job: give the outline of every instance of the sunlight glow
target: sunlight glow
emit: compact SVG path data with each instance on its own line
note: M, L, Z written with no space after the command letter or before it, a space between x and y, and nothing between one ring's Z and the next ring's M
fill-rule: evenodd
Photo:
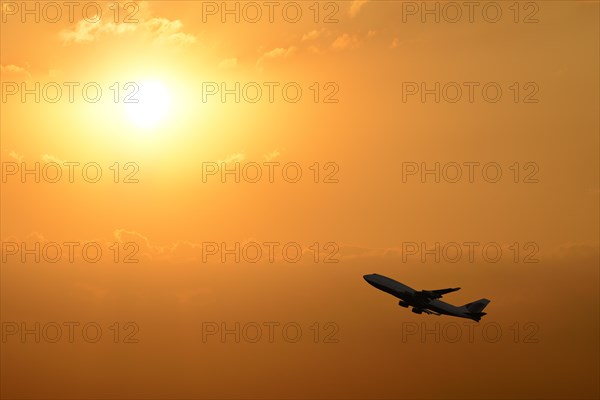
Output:
M133 101L137 100L137 103L130 102L125 102L128 119L136 126L143 129L149 129L158 125L168 114L171 103L170 93L166 86L159 81L146 81L138 83L139 90L130 97Z

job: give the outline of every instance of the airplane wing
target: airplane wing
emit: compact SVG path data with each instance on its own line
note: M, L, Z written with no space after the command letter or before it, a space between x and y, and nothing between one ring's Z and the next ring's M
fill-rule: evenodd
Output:
M444 289L430 290L426 290L420 291L425 295L433 299L441 298L444 295L458 290L461 288L448 288Z

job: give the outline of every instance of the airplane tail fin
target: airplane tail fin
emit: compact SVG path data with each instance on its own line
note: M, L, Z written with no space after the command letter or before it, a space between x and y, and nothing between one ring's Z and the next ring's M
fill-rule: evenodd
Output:
M490 302L490 300L483 298L470 303L466 304L462 307L466 308L469 314L471 314L474 320L479 321L483 315L487 315L483 311Z

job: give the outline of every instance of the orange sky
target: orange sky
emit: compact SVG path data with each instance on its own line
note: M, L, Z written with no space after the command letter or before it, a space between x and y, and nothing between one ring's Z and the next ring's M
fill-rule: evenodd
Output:
M239 22L218 2L182 1L111 2L78 2L71 11L59 1L60 18L50 2L22 2L1 1L0 57L1 261L1 396L10 398L598 398L598 342L599 178L599 5L598 1L480 2L471 10L460 2L355 1L227 2L230 11L238 4ZM413 314L362 281L366 273L382 273L417 289L463 287L445 300L457 306L485 296L492 300L471 344L464 320ZM215 335L203 343L203 330L212 323L234 325L263 325L263 338L256 343ZM38 323L63 325L63 337L55 343L10 333L13 327ZM99 343L69 342L64 322L99 323L104 333ZM294 344L277 335L268 342L268 321L301 325L303 337ZM421 332L441 328L465 327L457 343ZM494 344L480 334L485 323L502 327L502 337ZM122 343L127 322L136 322L138 343ZM338 342L322 343L332 321ZM116 344L110 327L117 321L121 335ZM420 330L409 338L402 335L416 326ZM97 103L87 100L102 89ZM75 242L71 261L67 243ZM96 3L102 14L94 20ZM98 247L103 253L91 263Z

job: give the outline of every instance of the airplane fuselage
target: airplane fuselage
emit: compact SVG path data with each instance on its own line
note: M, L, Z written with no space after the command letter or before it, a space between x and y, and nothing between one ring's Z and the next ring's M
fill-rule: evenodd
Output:
M427 312L429 310L435 313L470 319L478 321L479 319L462 306L458 307L440 300L429 297L423 293L390 278L377 274L364 275L364 279L370 284L380 290L390 294L401 300L399 304L404 307L413 307L413 311L420 313L419 311Z

